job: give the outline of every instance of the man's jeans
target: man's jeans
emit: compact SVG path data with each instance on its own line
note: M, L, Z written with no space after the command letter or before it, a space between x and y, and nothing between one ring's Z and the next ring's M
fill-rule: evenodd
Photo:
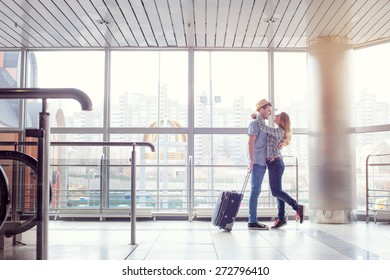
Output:
M269 182L272 195L277 198L278 212L278 219L285 219L285 203L289 204L294 210L297 210L298 205L296 201L285 192L282 189L282 178L284 171L285 167L284 163L282 159L276 159L272 161L267 161L268 170L269 176Z
M256 223L257 221L257 210L258 198L260 194L261 190L261 187L265 172L266 172L266 166L264 166L257 164L253 164L253 168L251 174L251 188L249 202L249 217L248 222L251 223Z

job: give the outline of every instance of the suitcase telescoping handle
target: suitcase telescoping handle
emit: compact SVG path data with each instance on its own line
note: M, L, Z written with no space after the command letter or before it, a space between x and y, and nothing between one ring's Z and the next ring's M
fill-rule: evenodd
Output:
M244 183L242 187L241 194L244 194L246 187L248 183L250 177L251 171L252 170L248 169L245 179Z

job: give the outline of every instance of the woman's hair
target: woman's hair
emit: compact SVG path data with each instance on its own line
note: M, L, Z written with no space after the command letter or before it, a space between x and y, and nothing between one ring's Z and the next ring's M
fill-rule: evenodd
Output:
M280 118L280 122L279 126L285 131L285 138L283 144L285 146L289 145L290 142L292 137L292 132L290 119L288 114L284 112L282 112L279 114Z

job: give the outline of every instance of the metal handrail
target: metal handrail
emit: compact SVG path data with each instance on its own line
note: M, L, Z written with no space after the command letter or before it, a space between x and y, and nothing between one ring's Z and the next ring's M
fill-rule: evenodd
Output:
M188 220L191 222L194 216L195 206L194 208L195 189L193 184L193 180L192 167L203 168L223 168L228 167L241 168L245 169L248 165L236 165L216 164L212 165L208 164L200 164L194 165L192 159L193 158L189 158L187 165L181 164L167 164L169 165L161 164L138 164L137 167L186 167L188 173L187 180L187 184L188 188L186 197L188 202L187 206L183 210L187 209L186 213L188 214ZM299 182L298 173L298 158L295 156L284 156L285 158L289 158L293 159L289 161L284 165L287 167L293 167L295 170L295 188L290 190L295 192L294 196L297 201L299 196L299 187L298 180ZM67 164L51 164L51 166L68 166ZM112 167L119 166L126 166L121 164L108 164ZM76 164L71 164L70 166L85 166L85 164L80 165ZM210 198L215 198L215 196L206 196ZM68 144L71 143L76 143L74 142L63 142ZM262 191L266 193L269 191L267 190ZM52 142L55 146L57 142ZM64 146L69 146L67 145L60 144ZM81 143L87 143L86 141ZM101 141L96 143L102 143ZM160 205L160 203L157 204Z
M39 114L39 130L30 130L28 136L38 138L38 157L37 192L37 232L36 237L37 241L36 252L36 258L41 260L44 259L48 259L48 233L49 211L49 176L48 172L49 168L49 156L50 134L49 117L50 115L47 111L47 99L64 99L69 98L77 100L80 104L83 110L92 110L92 101L83 91L72 88L0 88L0 99L42 99L42 110Z
M133 146L134 144L142 146L150 146L153 150L154 146L147 142L56 142L54 141L49 144L52 146ZM298 177L298 158L295 156L283 156L287 159L288 158L293 159L286 162L286 166L294 167L295 171L295 196L298 201L299 184L298 183L299 178ZM189 183L188 196L187 198L189 202L187 206L189 222L193 219L194 204L194 189ZM240 167L244 168L248 165L220 165L216 164L212 165L199 165L198 163L197 167L205 168L210 167ZM21 145L27 143L30 145L34 144L34 142L3 142L4 144L13 145ZM156 166L185 166L183 165L143 165L141 164L136 167L149 166L147 167ZM187 168L193 164L191 159L189 160ZM53 164L50 166L66 166L63 164ZM192 181L192 173L188 176L190 177L189 182ZM100 217L102 217L102 211L100 208ZM131 214L132 217L135 217L135 214ZM136 197L134 194L130 197ZM130 208L135 209L135 206ZM110 165L111 166L117 166L115 165ZM102 207L102 204L99 205ZM133 229L136 227L132 227ZM135 219L132 220L135 221ZM134 236L134 234L131 235ZM135 243L135 241L132 242Z
M148 142L106 142L108 141L102 142L54 142L50 142L52 146L128 146L133 147L131 155L131 238L131 244L134 245L136 244L136 157L135 146L146 146L150 148L152 152L156 151L154 145Z
M150 148L153 153L155 149L154 145L148 142L109 142L105 141L101 142L62 142L52 141L51 144L53 146L146 146Z
M375 164L370 164L369 161L371 157L375 157L390 156L390 154L371 154L366 157L365 165L366 173L366 223L370 222L369 221L369 198L369 190L370 192L369 185L369 180L368 176L369 166L390 166L390 161L389 163Z
M134 143L141 145L152 146L147 142L82 142L54 142L50 142L52 146L71 146L72 144L76 145L85 146L100 146L104 145L119 146L130 146ZM286 167L293 167L295 170L295 198L298 202L299 196L299 180L298 176L299 168L298 158L295 156L289 156L287 155L283 157L293 159L285 163ZM187 178L187 183L189 187L188 192L188 196L187 198L190 203L187 207L187 211L189 214L189 221L193 220L191 217L194 210L194 194L195 190L192 184L192 174L189 174L189 178ZM248 165L236 165L216 164L212 165L206 164L198 164L194 167L207 168L223 168L227 167L246 168ZM182 164L150 164L144 165L139 163L136 167L186 167ZM11 146L18 145L34 145L34 142L14 142L10 141L8 142L0 142L0 145L7 145ZM191 169L192 159L188 161L187 170ZM67 166L67 164L51 164L51 166ZM73 164L70 166L85 166L85 164ZM110 164L109 166L124 166L122 165Z
M92 104L91 100L86 93L78 89L72 88L0 88L0 99L64 99L68 98L77 100L81 105L82 110L87 111L92 111Z

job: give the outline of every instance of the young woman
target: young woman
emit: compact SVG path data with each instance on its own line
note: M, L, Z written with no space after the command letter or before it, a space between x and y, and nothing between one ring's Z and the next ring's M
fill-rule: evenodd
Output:
M285 203L289 204L296 212L297 219L302 223L304 218L304 207L282 190L282 176L285 168L283 158L281 152L281 147L289 145L292 135L290 119L287 113L283 112L279 114L275 115L274 122L277 124L278 128L273 128L266 125L265 120L267 117L260 112L256 117L260 127L260 129L267 133L268 140L267 147L267 158L266 162L268 167L269 179L270 188L273 196L277 198L278 212L278 217L271 229L279 229L287 224L285 217Z

